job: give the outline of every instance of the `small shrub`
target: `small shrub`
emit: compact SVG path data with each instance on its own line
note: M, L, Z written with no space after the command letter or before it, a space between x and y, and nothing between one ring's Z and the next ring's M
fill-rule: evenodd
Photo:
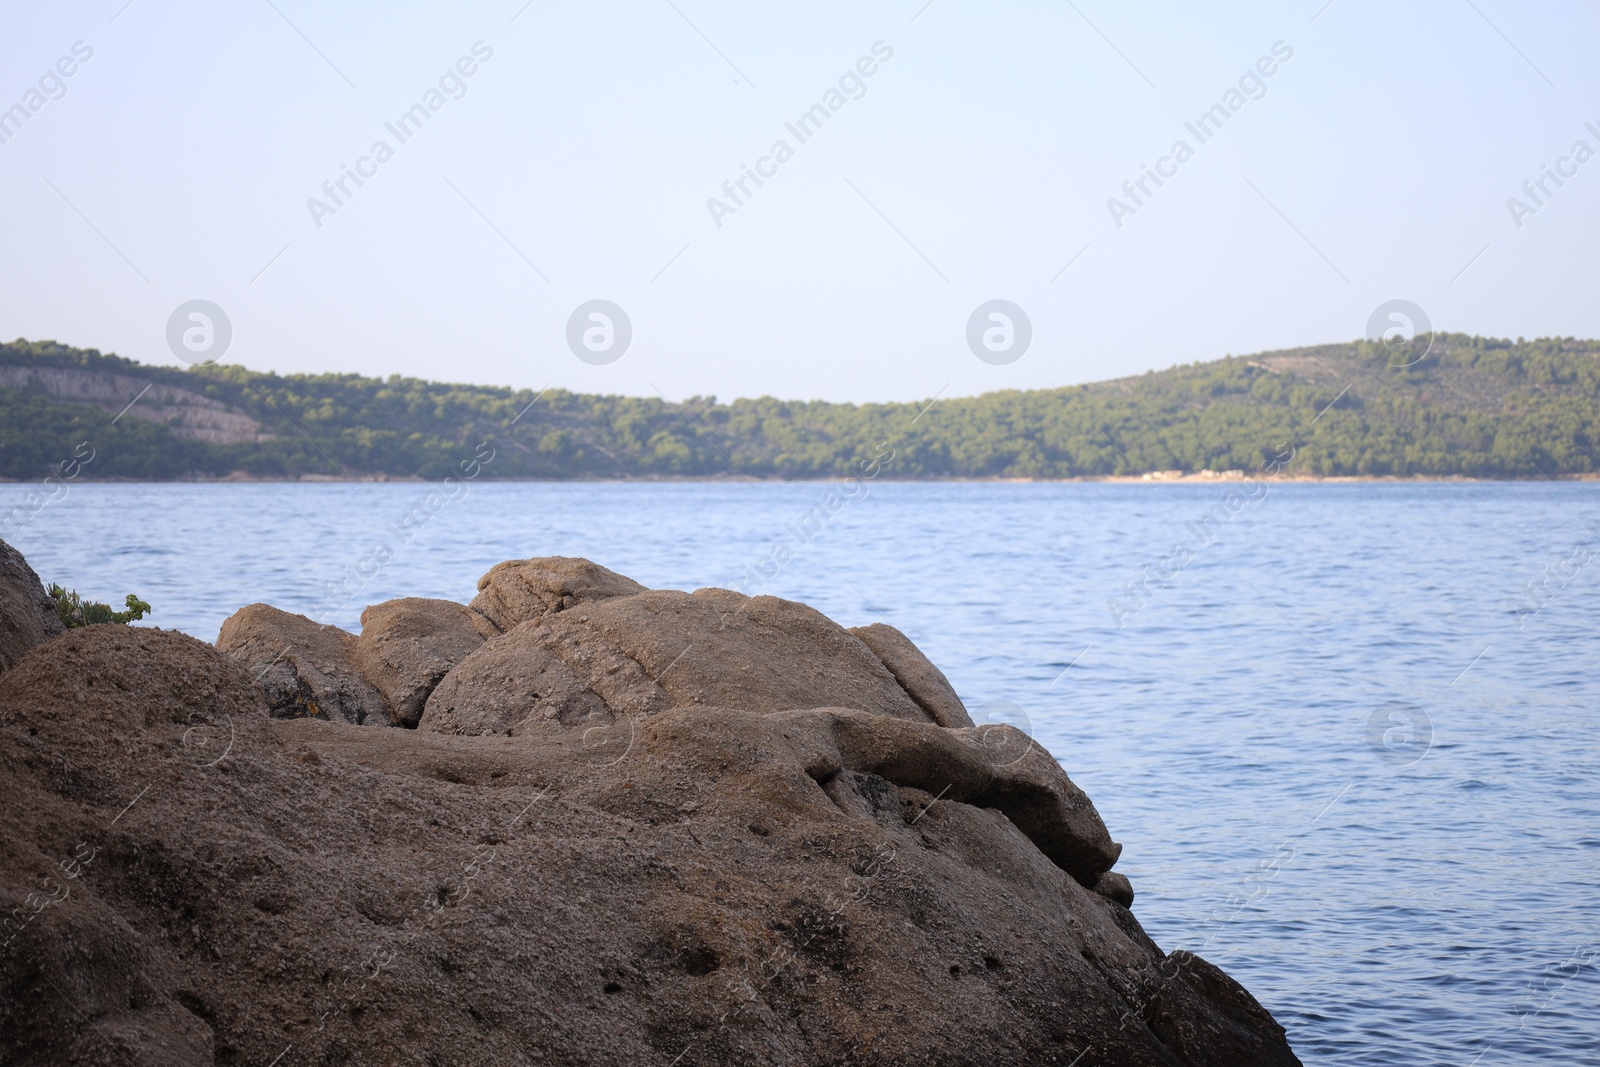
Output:
M126 611L115 611L107 604L83 600L76 591L69 591L52 582L47 591L55 603L59 617L65 627L70 628L99 624L126 624L142 618L153 610L149 604L130 594L125 597Z

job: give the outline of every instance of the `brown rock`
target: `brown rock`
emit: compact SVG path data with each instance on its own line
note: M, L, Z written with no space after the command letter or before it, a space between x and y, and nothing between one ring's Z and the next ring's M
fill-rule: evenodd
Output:
M952 728L975 726L966 708L942 671L929 660L911 640L895 627L882 623L876 623L863 627L850 628L849 632L860 638L885 665L915 702L939 725Z
M1120 852L1091 803L1043 748L1010 726L956 726L947 683L899 632L869 628L875 650L802 604L713 590L589 596L577 582L551 606L510 570L492 582L501 619L531 614L502 634L461 605L407 598L367 609L362 638L257 604L226 622L216 649L178 634L109 625L75 630L22 658L0 691L0 787L12 816L0 821L0 913L6 923L0 977L0 1063L271 1063L291 1047L297 1062L617 1062L703 1064L1066 1062L1141 1065L1297 1064L1281 1028L1240 985L1196 955L1161 952L1128 909L1133 889L1112 867ZM352 722L386 721L385 697L360 676L359 662L401 707L427 696L421 731L356 729Z
M1243 1063L1298 1062L1273 1058L1272 1045L1281 1045L1284 1055L1288 1049L1285 1031L1246 989L1209 961L1182 949L1169 953L1158 970L1161 980L1147 1006L1149 1031L1183 1062L1222 1062L1215 1053L1219 1049L1257 1049L1261 1059L1239 1059Z
M586 559L567 557L538 557L499 563L478 581L479 595L472 600L471 607L489 619L503 632L523 622L542 618L581 603L643 592L644 587L628 578Z
M774 714L811 777L823 781L844 769L875 775L894 783L1003 813L1044 855L1086 887L1093 887L1121 853L1087 796L1073 784L1059 764L1023 734L1008 725L951 730L843 709L826 708Z
M527 719L593 724L613 721L616 716L647 716L672 707L717 706L764 712L835 705L922 723L930 719L871 650L857 638L810 607L772 597L748 598L728 590L708 589L689 594L677 591L651 591L586 603L521 624L513 631L484 645L446 675L429 701L420 728L451 733L512 733Z
M430 698L419 728L446 733L519 733L542 724L581 725L590 730L623 719L640 719L674 706L673 700L645 671L640 664L603 639L578 618L581 612L566 612L521 624L499 638L492 639L445 676Z
M481 645L440 681L429 696L419 728L433 732L475 735L520 733L524 727L550 722L565 726L607 724L614 718L604 702L560 656L546 647L543 623L536 621L525 622Z
M0 540L0 672L10 669L30 650L62 632L64 628L53 601L46 592L39 578L20 552L8 543Z
M1159 952L1124 909L1079 886L989 795L993 781L1049 773L1022 760L997 767L982 731L958 731L836 708L769 715L701 707L664 710L640 725L631 748L598 759L580 730L555 728L516 739L362 730L337 722L273 722L241 671L197 642L158 632L101 626L24 660L0 701L0 781L19 816L0 825L9 885L30 886L77 863L70 893L18 930L1 962L0 1058L7 1062L268 1063L290 1045L302 1062L411 1060L774 1064L973 1062L1070 1062L1143 1065L1295 1064L1281 1031L1243 989L1197 957ZM238 720L236 743L223 761L200 767L184 747L184 685L198 685L209 725Z
M195 1064L293 1062L403 1062L721 1064L1078 1063L1159 1067L1297 1064L1280 1028L1241 986L1195 955L1160 952L1126 909L1079 884L1115 848L1055 762L1005 726L958 730L856 710L821 708L771 714L694 705L612 724L625 744L595 747L586 728L544 723L519 738L357 728L341 721L273 720L245 670L200 642L158 631L107 626L76 630L25 657L0 688L0 782L9 816L0 823L0 913L13 917L0 963L0 1062L30 1067L61 1063Z
M420 598L403 598L372 605L364 610L361 617L362 633L356 638L352 660L366 680L384 696L394 725L415 728L428 697L444 674L500 631L478 612L451 601Z
M807 605L768 596L748 597L726 590L701 590L691 595L675 591L654 591L584 606L561 621L590 630L595 638L637 663L675 706L709 705L763 712L836 705L921 723L929 720L882 663L858 638Z
M1134 900L1134 891L1129 879L1118 871L1104 871L1093 886L1094 892L1127 908L1131 908Z
M357 724L388 725L391 717L383 696L361 674L354 661L357 637L332 625L319 624L302 615L288 613L264 604L253 604L239 610L222 625L216 647L245 666L264 691L273 717L334 719Z

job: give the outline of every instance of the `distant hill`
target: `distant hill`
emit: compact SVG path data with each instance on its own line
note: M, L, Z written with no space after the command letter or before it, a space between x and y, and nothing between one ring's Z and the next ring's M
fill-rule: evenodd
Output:
M549 479L688 477L815 478L844 476L877 461L887 478L1072 478L1178 470L1254 470L1292 446L1291 474L1552 477L1600 472L1600 342L1557 339L1519 342L1439 334L1427 359L1407 369L1388 365L1386 349L1369 343L1327 345L1191 364L1114 381L1043 391L1007 391L927 402L857 405L758 398L723 404L697 396L676 405L660 399L521 390L341 374L283 376L227 366L178 370L45 342L0 343L0 478L37 481L77 457L76 477L131 479L373 477L440 479L492 448L480 477Z

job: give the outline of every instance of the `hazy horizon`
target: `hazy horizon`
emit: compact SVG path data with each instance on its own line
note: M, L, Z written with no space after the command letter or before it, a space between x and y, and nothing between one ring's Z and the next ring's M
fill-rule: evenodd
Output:
M1056 385L1036 385L1014 386L998 384L974 393L956 393L948 389L938 395L897 397L886 400L838 400L817 396L779 396L772 394L742 394L738 395L706 394L664 395L658 392L630 393L613 390L580 390L552 383L542 389L567 389L571 392L652 399L663 398L673 403L698 398L728 404L743 400L771 399L786 402L852 404L856 405L908 403L935 400L967 399L1002 390L1043 391L1077 385L1104 384L1230 358L1251 358L1284 352L1359 343L1361 338L1344 341L1327 341L1270 350L1222 353L1212 358L1181 360L1124 375ZM473 381L445 376L430 378L420 375L402 375L439 384L472 388L526 390L529 386L490 381ZM56 338L19 338L4 343L55 343L78 349L99 351L102 355L122 357L124 353L75 344ZM1516 338L1481 338L1487 341L1514 343L1575 340L1600 344L1600 339L1559 337L1520 337ZM339 367L329 367L319 371L276 371L281 374L311 373L360 374L369 378L389 377L369 372L350 371ZM269 372L273 369L238 362L230 357L217 361L219 366L234 365L253 372ZM142 365L184 368L182 361L139 361ZM1435 337L1453 333L1459 336L1471 336L1435 326Z
M284 0L226 8L116 1L5 14L0 42L0 185L15 207L0 332L178 365L166 335L175 308L199 298L224 308L233 336L222 361L286 373L331 371L640 396L788 397L866 403L1113 380L1172 365L1359 337L1378 306L1399 298L1420 305L1436 328L1497 337L1600 337L1591 292L1598 268L1571 235L1600 221L1590 164L1600 125L1581 44L1597 13L1570 3L1535 11L1484 2L1389 11L1351 0L1204 12L1167 4L1132 12L1103 4L976 9L950 1L749 11L726 4L670 2L568 9L516 0L442 12L359 3L328 11ZM576 358L566 335L575 309L595 299L623 308L633 336L621 359L597 365ZM1003 366L974 358L968 318L991 299L1020 305L1031 324L1031 347Z

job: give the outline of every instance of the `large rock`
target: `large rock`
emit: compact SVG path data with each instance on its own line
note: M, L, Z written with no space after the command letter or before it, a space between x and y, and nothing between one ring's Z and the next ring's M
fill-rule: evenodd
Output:
M264 691L273 716L281 718L305 717L338 720L356 724L389 725L392 721L383 695L363 677L355 662L357 638L347 631L263 604L253 604L241 609L223 623L215 647L244 665Z
M1054 762L1009 727L954 729L858 709L751 710L679 705L602 728L549 722L516 738L357 728L343 721L274 720L243 666L188 637L106 625L74 631L25 657L0 686L0 782L9 814L0 823L0 914L9 916L0 963L0 1062L25 1067L65 1064L560 1063L690 1065L977 1064L1044 1063L1149 1067L1297 1064L1282 1030L1239 984L1191 953L1160 951L1124 906L1082 884L1115 856L1104 826Z
M226 866L243 873L262 863L262 854L234 853L219 866L204 857L229 830L211 819L248 819L237 805L219 816L217 788L248 791L263 785L260 759L279 749L261 692L244 668L197 639L153 628L99 625L74 629L20 661L0 687L0 790L7 798L7 817L0 825L0 989L0 1063L22 1065L206 1065L223 1061L210 1023L194 1007L214 997L203 976L161 943L169 937L200 937L180 916L221 922L212 882ZM230 921L249 919L247 904Z
M712 705L756 711L773 711L822 706L841 706L913 721L929 720L877 657L859 639L809 606L769 596L748 597L727 590L707 589L688 595L674 591L655 591L587 606L571 617L643 667L677 706Z
M939 725L953 728L970 727L974 724L966 708L942 671L931 662L909 638L895 627L882 623L876 623L863 627L852 628L848 631L858 637L880 659L915 702Z
M631 579L585 559L569 557L539 557L502 562L494 567L478 581L479 595L472 600L471 607L489 619L503 632L523 622L539 619L582 603L643 592L645 588Z
M486 642L446 675L430 695L420 726L427 731L458 734L516 734L535 724L554 723L564 726L604 724L611 722L614 713L562 657L545 646L543 626L538 622L528 622Z
M876 776L950 800L998 810L1050 860L1090 889L1115 864L1122 846L1112 841L1097 811L1056 762L1019 730L1003 725L954 730L896 720L846 709L825 708L772 715L811 777L823 783L845 770Z
M0 671L9 670L30 650L62 632L64 628L53 601L47 594L39 578L19 551L0 539Z
M428 697L443 675L499 631L490 621L472 609L450 601L420 598L402 598L367 607L361 615L362 631L355 641L352 660L365 679L384 696L394 725L416 727Z
M863 641L808 606L768 596L751 598L726 590L705 588L692 594L667 590L615 596L584 602L529 620L471 654L445 676L428 701L420 728L445 732L507 733L531 718L592 724L619 716L649 715L673 707L714 706L766 712L835 705L914 722L934 721Z

